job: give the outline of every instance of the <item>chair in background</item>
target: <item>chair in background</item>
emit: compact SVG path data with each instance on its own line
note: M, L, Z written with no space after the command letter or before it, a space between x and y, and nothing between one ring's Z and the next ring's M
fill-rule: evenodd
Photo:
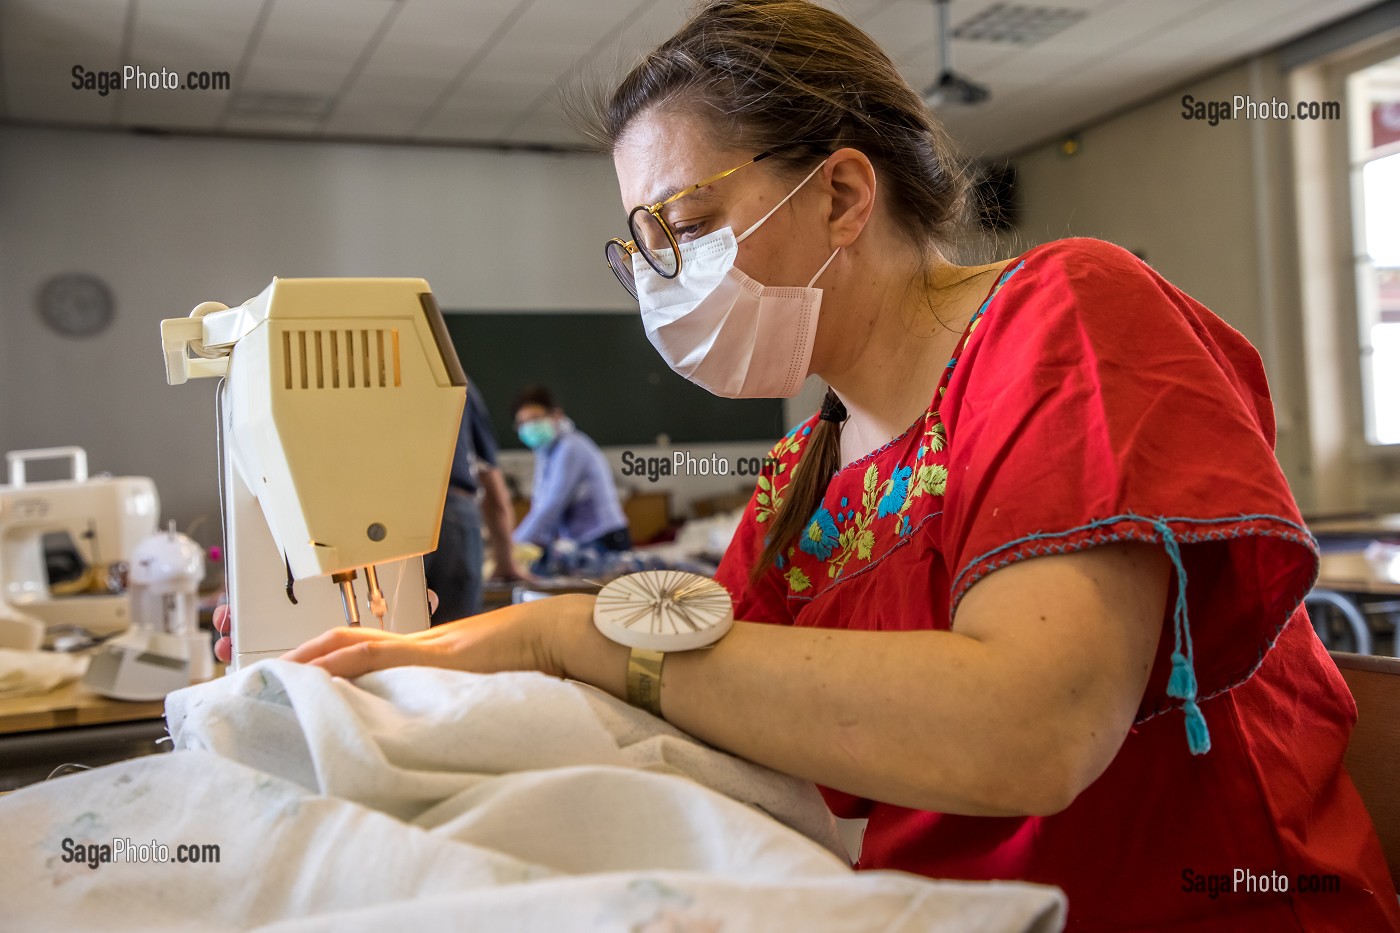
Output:
M1345 756L1345 764L1374 822L1393 878L1400 887L1400 792L1400 701L1400 659L1333 652L1332 656L1354 696L1358 711L1358 720Z
M1339 653L1343 647L1350 653L1369 656L1372 652L1372 633L1361 608L1354 599L1345 594L1316 586L1305 596L1304 601L1313 626L1324 646Z

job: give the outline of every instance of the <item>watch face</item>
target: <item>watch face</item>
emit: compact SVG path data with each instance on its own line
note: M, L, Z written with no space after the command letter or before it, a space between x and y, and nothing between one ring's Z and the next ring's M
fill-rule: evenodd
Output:
M92 275L76 273L53 276L42 287L39 297L39 313L49 327L65 336L84 337L98 334L110 324L114 313L114 298L110 289L103 280Z
M733 624L732 602L726 589L712 579L696 574L677 571L647 571L622 577L608 584L598 595L594 615L595 624L604 635L626 646L661 651L680 651L710 645L726 634Z

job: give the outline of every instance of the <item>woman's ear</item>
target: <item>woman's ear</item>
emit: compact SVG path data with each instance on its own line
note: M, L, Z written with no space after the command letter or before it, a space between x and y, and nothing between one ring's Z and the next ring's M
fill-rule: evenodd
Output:
M868 221L875 205L877 181L873 165L865 154L856 149L847 147L839 149L830 155L823 172L831 198L831 211L828 223L832 247L837 248L849 246L860 235Z

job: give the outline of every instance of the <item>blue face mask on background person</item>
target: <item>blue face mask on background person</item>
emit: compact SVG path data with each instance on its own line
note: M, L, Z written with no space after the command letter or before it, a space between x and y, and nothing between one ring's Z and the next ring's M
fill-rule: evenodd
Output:
M555 426L549 418L539 418L522 423L517 430L518 435L522 443L531 450L535 450L547 445L554 440L557 434Z

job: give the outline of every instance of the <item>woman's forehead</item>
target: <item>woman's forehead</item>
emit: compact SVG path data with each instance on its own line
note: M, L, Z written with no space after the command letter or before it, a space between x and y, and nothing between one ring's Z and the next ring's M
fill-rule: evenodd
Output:
M708 177L732 167L743 159L733 151L717 146L711 129L692 115L647 111L634 119L616 145L613 155L623 204L629 208L636 205L655 203Z

